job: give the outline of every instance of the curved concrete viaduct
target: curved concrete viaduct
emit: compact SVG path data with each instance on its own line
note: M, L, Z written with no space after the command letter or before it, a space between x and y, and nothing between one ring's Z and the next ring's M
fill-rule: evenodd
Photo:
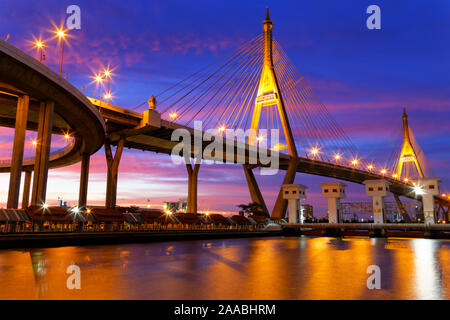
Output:
M0 39L0 125L15 128L13 152L10 163L6 162L0 163L0 172L11 172L10 185L8 199L8 207L17 209L21 174L23 170L30 174L33 169L34 173L32 199L32 204L39 204L45 202L45 192L48 169L72 164L81 160L85 171L89 161L89 156L102 147L105 137L105 123L99 112L84 95L67 81L61 78L52 70L20 50ZM36 155L33 161L24 161L23 156L25 134L26 130L34 130L38 132L38 143L36 147ZM63 134L69 131L74 140L71 144L59 152L50 155L51 134ZM26 182L30 183L30 178L26 175ZM29 190L27 184L24 189Z

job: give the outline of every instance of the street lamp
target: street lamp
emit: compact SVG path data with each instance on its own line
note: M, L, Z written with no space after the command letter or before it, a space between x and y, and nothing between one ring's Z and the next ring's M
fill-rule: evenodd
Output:
M100 84L100 88L101 88L100 92L100 96L99 98L101 102L102 89L103 79L103 77L99 74L94 74L94 76L93 78L96 83L96 85L94 87L93 97L95 100L95 91L96 87Z
M334 155L335 163L337 164L340 160L342 157L342 155L338 153Z
M315 158L319 153L319 148L317 147L313 147L310 151L311 155L313 156L313 160L315 160Z
M110 92L109 92L105 94L104 97L106 99L107 103L109 103L109 99L113 97L112 96Z
M105 79L106 78L108 82L107 85L108 83L108 92L110 92L110 81L112 74L111 69L110 71L109 67L103 71Z
M62 41L61 49L61 53L60 68L59 74L60 78L62 74L62 70L63 58L64 48L66 33L62 28L60 28L56 30L55 33L59 40L59 41L57 42Z
M45 46L44 42L39 38L40 39L35 40L34 43L34 49L35 47L38 51L39 57L39 61L42 62L43 58L43 49Z
M174 119L178 116L175 110L173 113L172 111L169 115L169 117L172 119Z

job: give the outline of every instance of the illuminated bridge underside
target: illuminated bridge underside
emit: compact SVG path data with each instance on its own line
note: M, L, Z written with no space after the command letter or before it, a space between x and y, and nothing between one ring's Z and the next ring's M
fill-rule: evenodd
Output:
M124 109L102 102L101 113L107 120L107 130L112 144L116 145L121 137L125 137L125 147L128 148L167 154L171 154L173 147L179 142L171 141L172 132L176 129L183 128L190 131L193 135L193 129L170 121L162 120L162 127L158 128L150 126L139 128L143 115L139 113ZM377 174L361 170L320 161L299 157L299 163L297 167L297 172L316 175L333 178L360 184L365 180L378 179L387 179L392 183L391 188L392 192L399 195L414 199L418 199L414 194L410 185L406 184L394 179L387 178ZM281 170L286 170L289 162L290 156L283 153L279 153ZM95 106L99 108L99 101L91 100ZM246 156L250 146L246 144ZM254 167L265 166L258 163ZM227 158L225 151L223 157ZM226 148L224 143L223 151ZM445 203L445 200L439 200Z

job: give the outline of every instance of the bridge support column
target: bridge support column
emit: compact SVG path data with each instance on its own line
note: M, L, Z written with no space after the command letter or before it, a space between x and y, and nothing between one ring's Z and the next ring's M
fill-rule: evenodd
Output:
M18 204L22 170L24 147L27 125L29 102L29 96L18 97L15 128L12 157L11 158L11 166L9 187L7 204L7 208L18 209Z
M322 197L327 198L328 200L328 223L341 223L343 219L342 214L342 210L341 206L340 199L346 197L345 191L346 185L342 183L338 182L328 182L322 183L320 185L322 189Z
M399 210L402 215L404 222L411 222L411 220L399 197L399 195L395 194L394 193L394 197L395 199Z
M111 145L108 139L105 140L105 152L107 164L107 179L106 194L105 207L111 209L115 208L116 205L117 195L118 169L123 150L125 139L124 137L121 137L118 143L116 151L114 157L112 154Z
M271 217L274 219L280 219L284 218L286 212L287 204L287 200L283 198L283 192L282 187L280 190L273 209ZM298 159L296 157L292 157L289 163L287 171L285 177L283 181L283 185L291 184L294 182L298 163Z
M78 205L79 208L85 208L87 203L88 181L89 173L90 155L88 154L83 154L82 156L80 178L79 198Z
M31 187L31 183L32 171L25 171L25 177L23 193L22 202L22 208L25 209L29 206L30 191Z
M243 167L250 194L252 202L259 204L263 210L265 215L269 216L267 208L263 197L258 185L251 166L247 165L244 164Z
M198 178L198 174L200 166L200 163L196 161L193 168L190 163L185 165L187 169L188 175L188 193L187 208L187 212L190 213L196 214L197 212L197 194Z
M53 122L54 106L54 102L50 101L45 102L41 102L39 114L37 139L34 170L32 199L31 201L32 205L40 205L46 202L46 194L48 173L49 159L51 143L51 138Z
M381 223L385 223L385 203L384 198L390 195L389 189L390 183L386 180L366 180L362 182L366 188L366 195L372 198L373 206L373 211L374 223L378 224Z
M289 224L303 223L304 219L303 214L301 210L300 200L306 199L306 193L305 195L306 186L297 184L287 184L281 186L282 195L284 200L288 201L288 220Z
M422 195L423 210L425 222L425 224L436 224L435 205L434 197L440 194L439 191L439 187L440 179L419 179L416 185L417 185L422 189L418 194L416 191L416 195Z

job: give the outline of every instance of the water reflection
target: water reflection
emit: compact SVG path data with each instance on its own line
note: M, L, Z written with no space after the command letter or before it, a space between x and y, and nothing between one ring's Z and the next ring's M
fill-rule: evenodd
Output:
M427 241L427 239L417 239L413 241L414 257L415 278L416 292L416 299L442 299L441 269L437 255L440 243L433 241Z
M443 240L419 239L397 239L280 237L276 238L215 240L100 246L71 247L25 250L0 250L0 299L448 299L450 295L449 265L450 259L450 242ZM81 290L70 290L66 287L67 267L73 263L81 268ZM369 290L366 285L369 265L378 265L381 270L381 290Z

